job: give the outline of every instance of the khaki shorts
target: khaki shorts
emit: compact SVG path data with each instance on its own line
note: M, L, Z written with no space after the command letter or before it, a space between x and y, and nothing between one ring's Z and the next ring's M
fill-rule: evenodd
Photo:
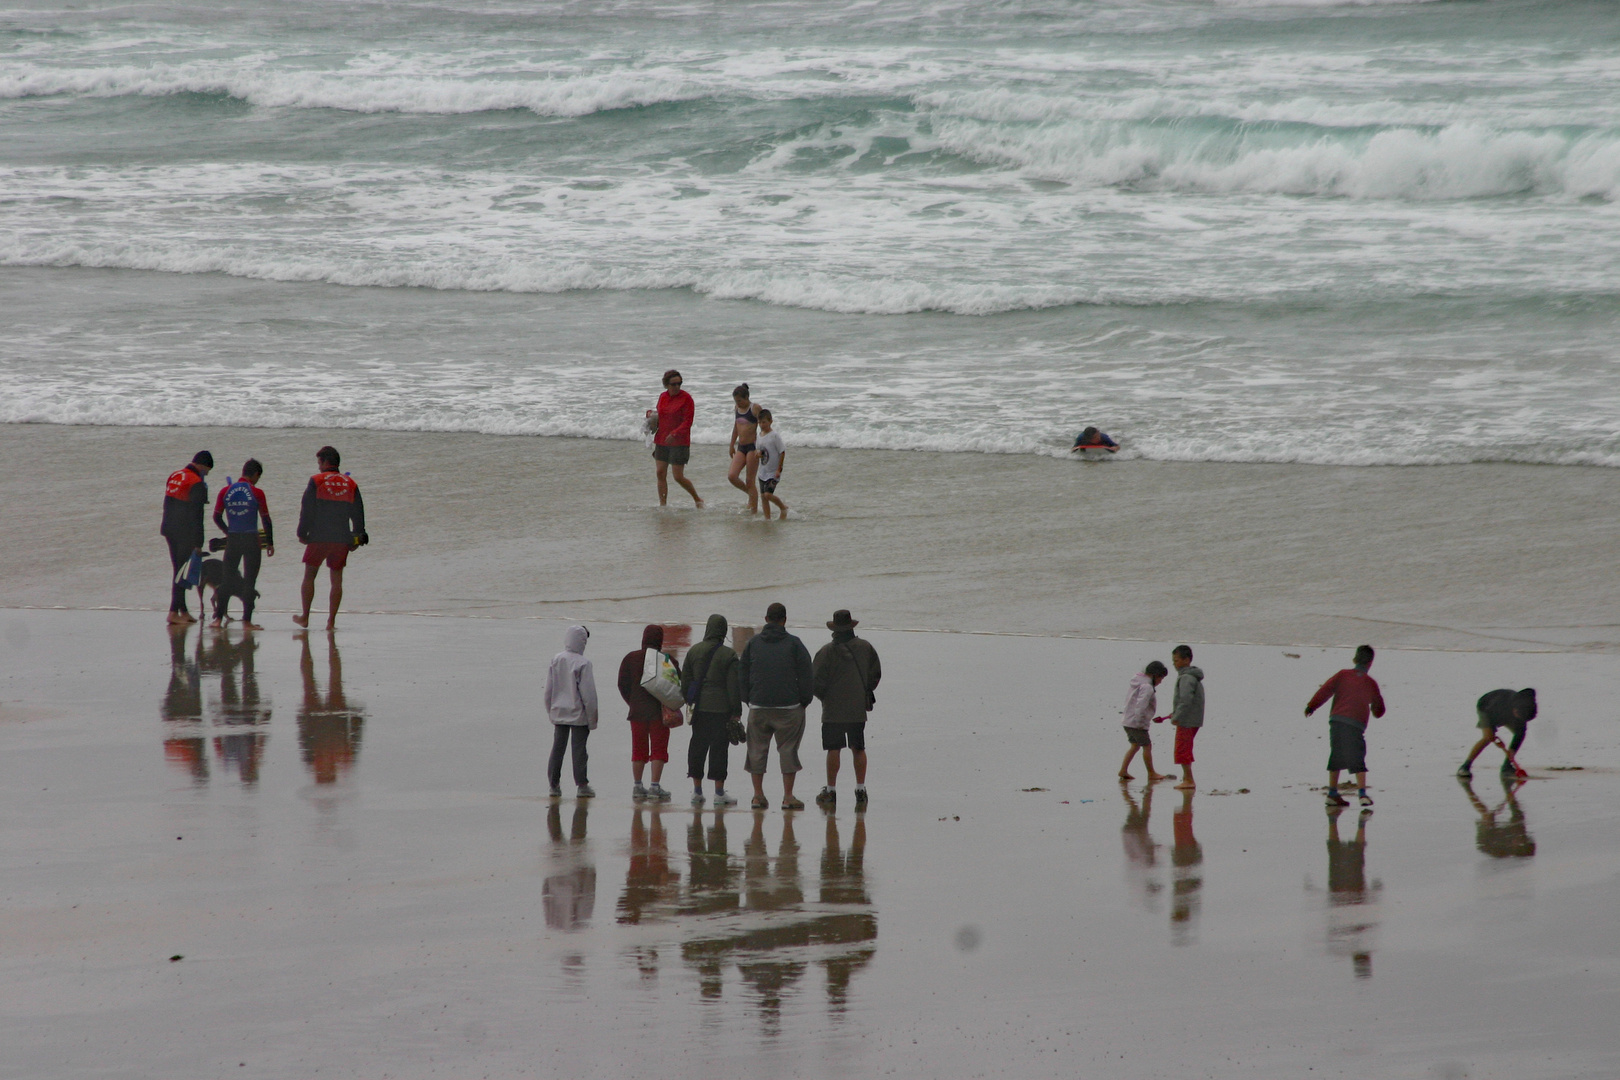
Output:
M805 730L806 712L804 707L775 708L765 707L750 707L748 722L746 772L762 776L767 770L768 751L773 735L777 746L781 774L793 775L802 769L798 751Z

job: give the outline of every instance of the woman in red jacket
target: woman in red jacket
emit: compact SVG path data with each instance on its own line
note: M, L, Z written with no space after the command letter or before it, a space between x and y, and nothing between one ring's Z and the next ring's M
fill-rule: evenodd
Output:
M674 480L691 495L697 507L701 508L705 505L691 482L684 477L684 468L690 458L690 436L695 413L695 404L692 396L682 389L682 375L672 368L663 375L664 392L658 399L656 411L656 431L653 450L660 506L666 505L668 493L667 472L673 466ZM649 411L649 420L655 415Z

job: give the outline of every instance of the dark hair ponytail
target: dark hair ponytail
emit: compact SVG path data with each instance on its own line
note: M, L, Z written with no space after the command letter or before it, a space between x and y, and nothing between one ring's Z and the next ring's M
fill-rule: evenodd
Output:
M747 383L745 382L735 387L732 393L734 397L748 398L750 395L750 389Z

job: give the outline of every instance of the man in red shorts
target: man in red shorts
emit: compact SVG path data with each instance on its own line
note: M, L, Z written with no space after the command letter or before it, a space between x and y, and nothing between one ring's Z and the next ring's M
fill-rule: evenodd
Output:
M317 453L319 472L312 476L303 495L296 536L306 546L303 558L304 574L301 591L302 615L293 617L297 625L307 627L320 565L324 562L328 567L331 586L327 630L333 630L342 595L343 572L349 551L370 541L365 529L363 500L357 484L346 474L339 472L340 454L334 447L324 446Z

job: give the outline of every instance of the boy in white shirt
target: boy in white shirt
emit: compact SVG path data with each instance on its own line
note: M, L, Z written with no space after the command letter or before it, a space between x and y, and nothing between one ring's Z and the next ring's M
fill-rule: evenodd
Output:
M781 516L785 519L788 508L774 493L780 480L785 457L785 449L781 435L773 432L773 418L769 409L761 409L759 415L759 429L761 433L756 442L759 454L759 467L758 478L765 518L769 519L771 515L770 507L773 503L781 510Z

